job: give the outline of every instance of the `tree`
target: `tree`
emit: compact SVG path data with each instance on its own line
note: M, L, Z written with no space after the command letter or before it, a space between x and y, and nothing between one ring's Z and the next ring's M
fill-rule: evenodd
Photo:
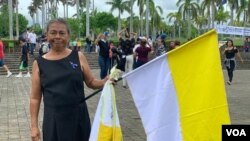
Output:
M64 12L64 18L66 18L66 5L68 0L60 0L63 6Z
M2 21L4 22L1 22L0 27L0 36L7 37L9 34L9 28L8 30L9 22L8 6L7 4L3 4L0 10L0 21ZM18 13L19 27L20 32L21 32L25 31L28 24L28 21L23 15L19 14ZM16 18L14 18L13 21L14 25L12 26L15 27L17 22L16 23ZM16 29L15 29L13 31L16 35ZM16 13L13 15L16 16Z
M35 9L34 5L30 5L29 7L28 5L29 13L32 18L33 26L35 23L35 19L36 7Z
M18 14L18 18L19 22L18 22L19 31L22 33L26 31L28 24L28 20L25 18L26 17L21 14ZM14 23L16 23L13 25L16 26L15 24L17 23L15 20L17 19L14 19ZM16 30L14 30L14 33L16 33ZM16 14L15 15L16 17Z
M133 16L134 18L133 6L135 2L135 0L130 0L130 20L129 18L130 22L130 29L129 27L131 33L132 31L133 33Z
M3 3L1 8L0 17L0 21L4 21L0 24L0 35L5 37L8 36L9 36L9 16L8 12L9 13L8 9L8 5L7 3Z
M247 0L240 0L240 4L239 7L236 12L236 16L237 22L240 22L240 18L242 17L243 25L241 25L245 27L248 20L248 5L249 1Z
M92 29L99 28L101 32L102 31L107 31L105 30L109 29L114 31L117 30L117 18L115 18L112 14L105 12L102 12L98 13L94 16L91 17L91 21ZM103 22L98 22L101 21Z
M129 2L131 1L116 0L112 0L107 2L106 3L106 4L111 5L111 12L113 12L116 8L118 11L118 31L122 30L121 29L121 20L120 22L121 18L121 14L125 11L129 12L130 11Z
M78 34L81 34L77 31L84 31L80 29L83 27L80 26L79 28L79 20L75 18L68 18L67 21L70 27L71 31L71 39L74 39L78 37Z
M169 20L169 22L172 22L173 19L174 25L176 25L178 26L178 34L180 39L181 23L182 25L181 14L182 13L176 12L172 12L168 14L167 17ZM174 34L175 32L175 26L174 28ZM174 37L175 39L175 36Z
M228 4L230 8L231 14L230 24L233 25L234 15L234 10L236 10L237 11L239 7L239 1L237 0L228 0Z
M208 20L206 16L205 15L204 11L203 11L202 7L199 7L198 11L197 16L195 19L195 22L198 27L198 33L200 36L201 33L201 29L202 31L203 26L208 24Z
M150 0L149 3L149 9L151 20L153 32L153 33L154 38L156 34L156 29L157 31L160 27L160 26L162 19L160 15L164 14L163 13L163 11L161 7L160 6L156 6L154 2L155 1Z
M198 11L197 10L199 9L199 5L194 1L196 0L178 0L177 5L178 7L179 5L179 11L177 11L183 15L183 19L186 20L188 17L188 36L186 37L191 38L191 16L194 20L197 16Z
M218 11L216 15L215 16L215 21L217 21L217 24L223 24L224 22L228 22L227 21L230 17L230 15L228 11L224 11L224 9L222 6Z
M140 22L140 35L141 35L145 34L143 32L143 19L144 7L146 3L146 1L144 0L137 0L137 4L139 7Z

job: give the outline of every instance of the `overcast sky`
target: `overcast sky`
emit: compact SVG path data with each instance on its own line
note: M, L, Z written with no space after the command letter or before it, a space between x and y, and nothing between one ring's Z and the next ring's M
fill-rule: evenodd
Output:
M164 18L166 18L168 13L170 12L174 12L178 9L177 8L176 4L177 0L154 0L156 5L161 6L164 12L165 13L161 16ZM32 23L32 21L30 15L29 16L27 7L31 4L31 0L19 0L19 12L25 16L29 21L30 26ZM110 10L110 6L104 3L111 0L94 0L94 4L98 11L104 11L109 12ZM69 16L70 16L76 13L76 8L74 7L70 7L69 10ZM59 6L59 17L63 17L63 6ZM125 13L121 16L124 17L128 17L128 13L127 12L123 12ZM114 15L115 16L117 16L117 12L115 10ZM93 0L90 0L91 2L91 6L92 8ZM138 13L138 9L136 10L135 8L135 13ZM41 19L40 20L41 22Z

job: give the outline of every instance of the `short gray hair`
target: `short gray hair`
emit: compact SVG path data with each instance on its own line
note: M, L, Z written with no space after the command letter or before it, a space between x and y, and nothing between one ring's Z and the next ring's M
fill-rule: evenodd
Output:
M65 20L62 18L56 18L58 19L54 19L50 20L48 24L47 25L46 32L48 32L50 25L54 23L60 23L65 25L67 29L68 34L70 34L70 30L69 25L66 20Z

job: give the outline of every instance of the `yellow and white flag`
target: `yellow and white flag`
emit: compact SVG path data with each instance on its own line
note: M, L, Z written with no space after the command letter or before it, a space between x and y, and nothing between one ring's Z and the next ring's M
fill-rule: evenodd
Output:
M136 106L140 115L147 137L147 141L221 141L222 124L230 124L230 120L226 95L225 87L218 46L217 35L214 29L205 34L185 44L174 50L155 59L134 71L124 76L123 76L127 81L133 97Z
M103 89L98 105L93 124L89 141L123 141L122 133L120 125L117 111L116 106L116 101L114 88L110 81L107 81Z

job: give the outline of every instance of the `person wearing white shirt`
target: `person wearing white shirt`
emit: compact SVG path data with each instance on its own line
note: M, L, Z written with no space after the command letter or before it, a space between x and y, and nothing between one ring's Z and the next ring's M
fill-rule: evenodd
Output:
M30 45L30 54L33 55L34 55L34 51L36 46L36 39L37 37L35 33L34 34L34 30L31 30L31 31L28 36Z

